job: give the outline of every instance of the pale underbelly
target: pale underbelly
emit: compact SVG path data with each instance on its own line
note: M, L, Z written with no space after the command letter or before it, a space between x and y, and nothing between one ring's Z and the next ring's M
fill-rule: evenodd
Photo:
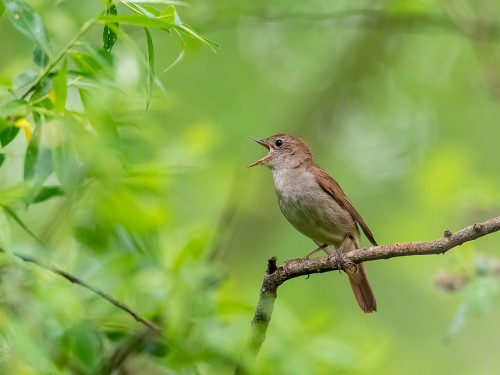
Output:
M334 246L339 247L346 235L350 234L355 237L359 237L359 232L351 215L340 207L333 199L326 199L327 205L316 204L311 199L291 200L278 196L280 208L286 218L297 230L306 236L317 242Z

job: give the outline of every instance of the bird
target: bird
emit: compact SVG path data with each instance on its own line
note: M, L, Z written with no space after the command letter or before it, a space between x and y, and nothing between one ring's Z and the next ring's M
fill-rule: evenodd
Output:
M329 254L337 253L340 257L343 254L360 248L360 234L358 224L372 245L377 246L374 236L360 214L356 210L336 180L314 162L311 149L305 141L298 137L284 133L279 133L265 139L249 138L269 150L267 155L249 166L263 165L271 169L276 193L281 211L285 217L296 230L313 240L319 246L305 257L307 258L321 250ZM362 311L366 313L376 312L377 308L376 300L365 271L364 264L356 264L355 272L347 273L353 293Z

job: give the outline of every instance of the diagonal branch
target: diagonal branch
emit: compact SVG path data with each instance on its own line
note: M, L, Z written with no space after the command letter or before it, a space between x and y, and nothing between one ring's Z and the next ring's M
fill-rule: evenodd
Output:
M58 275L73 283L78 285L98 295L125 312L134 318L138 322L143 324L149 329L157 334L161 334L161 328L151 321L143 317L134 311L122 302L118 300L106 293L92 286L81 279L67 272L57 268L51 265L45 264L29 256L20 254L13 252L12 255L25 262L33 264L41 268ZM7 253L4 249L0 248L0 252Z
M260 291L259 299L251 325L250 336L244 353L233 374L238 375L247 373L246 365L252 362L257 355L265 339L267 328L270 322L279 286L288 280L301 276L332 271L342 268L347 272L355 264L363 262L404 256L417 255L443 254L447 251L466 242L471 241L500 230L500 216L486 221L469 226L455 233L445 230L443 238L427 242L408 242L368 247L352 251L343 255L343 266L339 267L340 262L335 254L321 258L311 259L300 258L289 260L277 267L275 257L269 259L267 269L265 273Z

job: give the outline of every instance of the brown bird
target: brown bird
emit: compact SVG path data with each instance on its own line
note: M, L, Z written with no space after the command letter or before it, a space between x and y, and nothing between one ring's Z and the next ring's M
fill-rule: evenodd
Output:
M358 223L366 236L373 245L377 244L370 230L363 219L353 206L337 182L326 172L314 162L310 148L302 139L288 134L276 134L264 140L251 138L254 141L267 148L269 152L266 156L249 166L264 165L272 170L275 188L280 208L287 220L300 232L314 241L319 247L308 255L308 257L320 250L324 250L328 255L336 251L341 254L360 248L360 233L358 227ZM376 311L376 301L365 272L363 264L358 264L355 272L348 274L351 287L358 303L362 310L367 313Z

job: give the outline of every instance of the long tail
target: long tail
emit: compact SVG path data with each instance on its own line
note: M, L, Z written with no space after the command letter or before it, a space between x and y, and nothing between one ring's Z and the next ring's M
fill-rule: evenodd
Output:
M377 310L376 300L369 282L365 272L363 264L358 264L356 272L352 274L348 274L349 280L352 290L359 305L363 312L367 313L371 313Z

